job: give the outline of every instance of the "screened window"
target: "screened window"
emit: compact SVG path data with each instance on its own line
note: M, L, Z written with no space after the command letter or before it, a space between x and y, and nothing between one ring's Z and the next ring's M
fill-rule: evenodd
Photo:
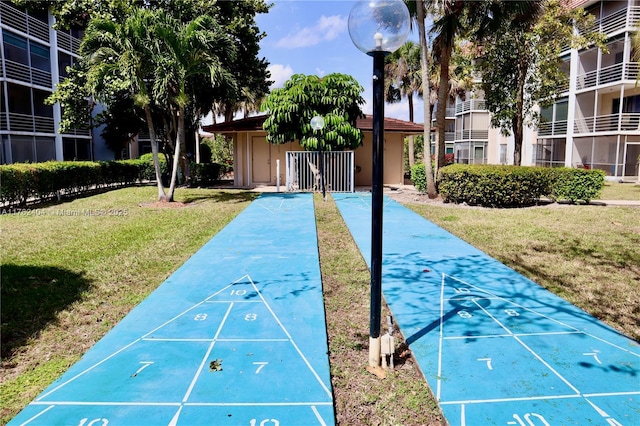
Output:
M69 55L63 52L59 51L58 54L58 70L60 78L68 77L68 73L66 68L71 66L72 64L72 59L71 55Z
M36 146L36 153L37 161L41 162L54 160L56 159L55 146L55 139L48 137L38 137L35 142Z
M7 84L9 113L13 113L30 115L32 114L31 107L31 96L30 89L25 86L9 83Z
M35 116L53 117L53 106L45 104L46 98L52 93L36 89L33 89L34 113Z
M48 47L32 41L29 41L30 46L31 66L38 69L49 72L51 71L50 60L50 53Z
M27 65L29 65L28 51L26 39L22 37L9 32L3 31L3 39L5 58L9 60Z

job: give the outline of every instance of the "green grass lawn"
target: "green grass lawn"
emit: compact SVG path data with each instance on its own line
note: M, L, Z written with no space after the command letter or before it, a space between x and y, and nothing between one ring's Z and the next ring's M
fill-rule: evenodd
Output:
M0 216L2 257L2 374L0 378L1 423L5 423L86 352L100 338L258 195L252 192L178 189L177 199L188 204L175 208L155 208L139 204L155 201L155 187L138 187L118 190L39 209ZM409 207L634 338L640 340L640 208L558 205L520 209L489 209L415 204ZM410 353L400 350L399 365L383 384L364 371L368 352L368 270L331 199L325 203L316 195L316 212L326 309L332 379L338 423L348 425L365 424L365 418L381 424L405 424L419 418L422 424L440 424L437 408L424 381L412 367ZM633 186L610 187L617 192L638 189Z
M599 199L606 200L633 200L640 201L640 184L612 182L605 182L605 185Z

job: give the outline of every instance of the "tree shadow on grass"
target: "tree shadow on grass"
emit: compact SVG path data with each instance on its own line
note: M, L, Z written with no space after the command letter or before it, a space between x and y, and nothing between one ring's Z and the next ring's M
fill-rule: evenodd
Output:
M1 357L6 360L19 350L33 336L37 334L56 318L56 314L80 298L82 293L91 287L91 282L81 274L56 267L4 264L1 268Z
M194 195L186 195L181 201L185 203L192 203L200 201L229 202L241 203L244 202L250 202L256 199L260 194L256 192L244 191L224 191L212 190L205 193Z

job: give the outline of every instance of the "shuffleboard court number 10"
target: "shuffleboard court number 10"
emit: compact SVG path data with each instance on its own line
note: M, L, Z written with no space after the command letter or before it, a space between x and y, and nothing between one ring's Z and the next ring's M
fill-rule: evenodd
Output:
M250 424L250 426L279 426L279 421L275 419L264 419L260 421L260 423L259 424L257 419L251 419Z

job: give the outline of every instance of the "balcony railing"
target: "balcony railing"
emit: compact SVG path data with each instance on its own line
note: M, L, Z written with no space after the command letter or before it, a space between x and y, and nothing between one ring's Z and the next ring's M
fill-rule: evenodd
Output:
M541 123L538 128L538 136L547 136L566 135L567 131L567 120L559 120L561 121L549 122Z
M9 78L50 88L52 87L52 78L51 73L34 68L28 66L20 63L8 60L5 60L6 77Z
M49 42L49 28L47 24L26 14L22 11L11 6L9 2L2 1L0 4L0 15L3 23L46 42Z
M628 28L630 29L637 26L637 24L640 20L640 7L636 6L630 6L630 7L619 10L609 15L603 17L597 20L592 27L588 29L588 32L594 32L599 31L607 35L609 35L615 32Z
M586 117L581 119L577 119L574 124L574 132L577 134L589 133L610 132L635 131L636 132L640 130L640 113L623 113L621 114L615 114L591 117Z
M577 89L580 90L594 87L600 85L617 82L625 80L632 81L636 81L638 77L639 69L638 63L621 63L591 71L577 76Z
M455 109L455 113L458 114L474 110L479 110L483 111L486 110L486 105L484 99L473 99L462 102L457 103Z
M455 131L455 141L466 140L488 140L488 130L465 130L461 131Z
M40 133L55 133L54 119L50 117L38 116L33 116L25 114L9 113L9 127L11 131L37 132Z

